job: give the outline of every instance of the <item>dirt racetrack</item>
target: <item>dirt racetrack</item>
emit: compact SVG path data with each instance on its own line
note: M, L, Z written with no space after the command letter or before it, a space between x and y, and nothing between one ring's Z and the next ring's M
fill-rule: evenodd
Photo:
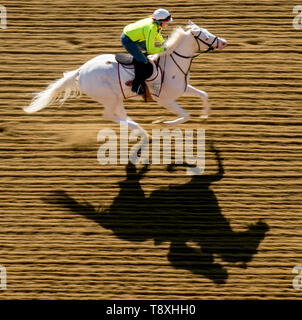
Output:
M301 126L302 122L301 59L302 31L292 28L294 1L234 1L131 1L88 0L84 1L31 1L4 0L1 4L7 8L7 29L0 29L0 159L0 264L7 270L7 290L0 289L0 299L301 299L301 290L293 289L293 267L302 264L302 219L301 196L302 174ZM192 64L191 83L209 94L213 108L211 117L203 124L199 118L201 103L197 98L182 98L178 100L193 117L179 128L204 128L206 132L206 171L203 176L191 178L180 168L172 172L167 171L166 165L150 165L146 173L139 177L141 166L101 165L97 162L98 130L105 128L119 130L118 126L102 119L103 106L85 96L68 101L61 107L53 106L32 115L25 114L22 107L29 104L33 93L43 90L48 83L62 76L62 72L75 69L95 55L121 51L120 34L125 24L152 13L157 7L164 7L171 11L175 25L185 26L189 19L228 40L228 47L223 51L200 55ZM155 118L173 116L158 104L129 101L125 105L128 113L148 131L162 126L151 124Z

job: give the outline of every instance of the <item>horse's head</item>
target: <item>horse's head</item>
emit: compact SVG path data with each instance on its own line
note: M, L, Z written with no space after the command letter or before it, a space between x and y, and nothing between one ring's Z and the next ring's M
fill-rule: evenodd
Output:
M203 51L201 50L208 49L205 51L211 51L217 48L217 49L221 50L225 48L228 42L224 39L216 36L211 33L206 29L198 26L194 23L191 21L189 21L189 26L188 24L187 28L191 33L194 37L197 43L198 47L198 51Z

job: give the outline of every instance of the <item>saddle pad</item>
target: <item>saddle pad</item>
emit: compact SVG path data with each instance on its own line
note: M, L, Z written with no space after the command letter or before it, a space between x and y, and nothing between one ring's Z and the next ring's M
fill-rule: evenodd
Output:
M131 91L132 83L135 76L134 67L133 65L123 65L118 62L118 75L121 91L125 100L137 96L137 94ZM161 92L162 84L162 70L160 66L156 67L155 63L153 61L149 61L153 64L153 73L149 78L145 80L145 82L149 89L151 96L159 97Z

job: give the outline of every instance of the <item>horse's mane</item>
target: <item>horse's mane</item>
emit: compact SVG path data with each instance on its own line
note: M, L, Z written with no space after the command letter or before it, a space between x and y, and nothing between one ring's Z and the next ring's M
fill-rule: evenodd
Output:
M179 44L187 34L187 33L183 28L179 27L177 27L172 33L171 35L165 43L166 51L159 54L160 55L165 55L171 53Z

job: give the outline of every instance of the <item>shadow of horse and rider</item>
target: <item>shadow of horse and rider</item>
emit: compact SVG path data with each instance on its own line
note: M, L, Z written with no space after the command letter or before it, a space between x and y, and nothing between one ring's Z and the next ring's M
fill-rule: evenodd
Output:
M257 252L257 248L269 229L268 225L260 220L256 223L249 226L246 231L233 231L229 222L223 215L215 194L210 188L211 184L223 178L224 171L220 152L211 145L211 150L215 155L219 170L214 174L192 176L190 181L184 184L171 185L167 188L161 188L152 192L147 198L140 182L149 169L148 164L139 170L130 162L126 167L126 178L119 183L120 190L109 209L98 211L90 203L80 203L63 191L56 191L46 202L59 204L73 212L84 216L94 221L104 228L112 230L115 235L121 239L134 242L142 242L153 238L155 246L165 242L171 242L167 257L170 263L174 268L188 270L194 274L206 277L217 284L224 284L228 277L227 269L220 263L215 262L215 255L227 263L238 263L240 267L246 268L247 264ZM173 164L168 166L167 170L172 173L178 165Z

